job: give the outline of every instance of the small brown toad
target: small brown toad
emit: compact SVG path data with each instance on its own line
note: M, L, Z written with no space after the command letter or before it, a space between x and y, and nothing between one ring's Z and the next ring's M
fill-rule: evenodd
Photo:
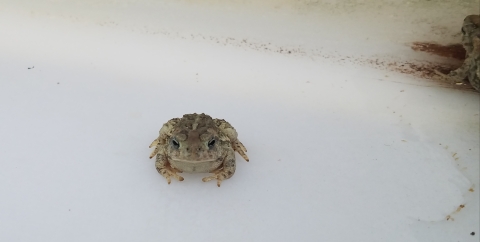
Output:
M237 132L228 122L222 119L213 119L207 114L186 114L181 118L173 118L163 125L159 132L159 137L152 142L150 148L155 147L149 158L151 158L156 155L156 160L155 165L158 172L167 179L169 185L172 177L180 181L185 179L176 173L213 173L213 175L205 177L201 180L205 182L215 179L217 180L217 186L220 187L222 181L233 176L236 168L235 157L234 151L239 153L246 161L250 161L245 153L247 150L237 138Z

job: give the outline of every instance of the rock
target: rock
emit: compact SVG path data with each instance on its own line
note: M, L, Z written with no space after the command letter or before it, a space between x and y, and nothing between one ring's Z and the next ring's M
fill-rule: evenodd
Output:
M480 15L468 15L464 20L462 28L462 44L466 51L466 57L464 62L462 66L446 75L439 73L452 83L462 83L466 78L474 88L479 92L480 86Z

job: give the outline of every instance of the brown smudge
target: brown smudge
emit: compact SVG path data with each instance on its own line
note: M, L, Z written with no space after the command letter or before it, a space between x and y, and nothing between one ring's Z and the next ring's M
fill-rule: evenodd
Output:
M446 45L446 46L433 43L421 42L413 42L411 48L415 51L420 51L429 53L444 57L457 59L458 60L465 60L466 52L462 45L463 44L458 44Z

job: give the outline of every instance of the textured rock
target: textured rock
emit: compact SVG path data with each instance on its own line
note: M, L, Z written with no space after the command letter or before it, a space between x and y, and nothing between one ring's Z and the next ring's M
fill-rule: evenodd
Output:
M474 88L478 91L480 88L480 15L468 15L464 20L462 28L462 44L466 51L466 59L461 67L451 72L446 77L453 82L462 82L466 78Z

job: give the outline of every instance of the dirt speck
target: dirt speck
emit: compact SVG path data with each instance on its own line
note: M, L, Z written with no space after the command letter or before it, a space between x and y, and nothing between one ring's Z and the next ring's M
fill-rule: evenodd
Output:
M466 52L462 45L463 44L441 45L433 43L421 42L413 42L411 48L416 51L420 51L429 53L444 57L452 58L460 60L464 60L465 58Z
M474 192L474 191L473 187L469 189L469 192Z
M457 212L458 212L466 206L463 204L462 204L460 205L459 206L456 211Z
M453 85L440 78L436 71L447 74L456 69L460 66L460 64L456 65L426 61L420 61L416 60L408 61L401 61L376 59L370 58L372 59L360 60L359 61L378 69L382 69L409 75L416 77L434 81L442 86L454 89L471 90L475 90L469 83L460 85Z

